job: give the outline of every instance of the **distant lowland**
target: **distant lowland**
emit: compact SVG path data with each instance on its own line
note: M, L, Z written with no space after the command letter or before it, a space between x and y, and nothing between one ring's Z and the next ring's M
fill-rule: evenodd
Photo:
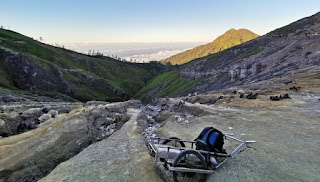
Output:
M86 54L90 51L94 50L98 51L107 56L114 57L119 57L128 61L133 62L144 63L152 61L158 61L172 56L195 47L199 45L204 44L203 42L166 42L168 43L162 42L149 43L141 42L126 42L124 43L68 43L62 44L67 48L79 52Z

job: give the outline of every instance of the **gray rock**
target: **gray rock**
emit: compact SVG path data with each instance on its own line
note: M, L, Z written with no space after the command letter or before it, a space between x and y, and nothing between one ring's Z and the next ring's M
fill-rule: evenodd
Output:
M41 123L46 121L52 118L51 115L52 114L44 114L42 115L37 119L41 122L39 123Z
M26 110L23 112L22 112L21 116L24 117L28 118L33 117L37 117L41 116L43 109L41 108L33 108Z
M0 120L0 135L4 134L6 131L5 125L5 121L1 119Z
M109 102L99 101L89 101L84 105L87 106L93 106L104 105L109 104Z
M50 110L47 114L51 115L52 119L53 118L57 115L58 115L58 111L54 110Z

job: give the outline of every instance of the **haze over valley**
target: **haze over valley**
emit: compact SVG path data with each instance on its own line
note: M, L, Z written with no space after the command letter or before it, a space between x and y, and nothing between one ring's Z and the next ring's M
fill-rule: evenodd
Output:
M204 44L203 42L169 42L167 43L65 43L64 46L69 49L79 52L83 53L87 53L91 50L99 51L100 52L107 56L116 56L127 60L128 61L133 61L143 63L141 62L158 61L164 59L177 54L184 51L195 47L199 45Z

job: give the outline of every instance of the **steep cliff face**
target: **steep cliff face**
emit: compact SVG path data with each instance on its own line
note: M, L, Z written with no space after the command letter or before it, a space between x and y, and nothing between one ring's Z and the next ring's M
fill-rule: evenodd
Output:
M212 90L231 87L244 84L286 75L290 75L315 69L319 69L320 65L320 12L310 17L305 18L286 26L273 31L265 35L243 44L231 48L190 62L181 66L179 70L180 76L176 79L189 81L198 80L191 88L184 88L174 95L170 94L166 96L184 95L195 92L200 93L204 93ZM165 81L162 83L158 83L159 87L166 85L166 90L175 86ZM156 87L153 91L162 92ZM155 84L151 82L146 86Z
M71 92L66 83L63 79L63 72L57 67L52 67L47 69L31 59L27 56L20 53L16 52L6 49L3 49L0 55L0 59L5 69L8 74L12 78L11 82L12 86L16 87L19 89L28 90L32 91L33 90L56 91L60 92L64 94L68 94Z

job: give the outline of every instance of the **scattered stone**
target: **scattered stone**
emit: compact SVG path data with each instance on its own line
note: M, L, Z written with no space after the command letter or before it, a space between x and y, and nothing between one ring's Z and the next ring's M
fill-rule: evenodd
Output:
M289 90L292 90L297 91L301 89L301 87L300 87L292 86L294 87L290 87Z
M235 90L231 93L233 94L237 94L237 91Z
M47 114L51 115L52 119L53 118L57 115L58 115L58 111L54 110L50 110Z
M285 81L284 84L288 85L289 84L293 83L293 81Z
M1 119L0 120L0 135L2 135L6 132L5 125L5 121Z
M104 105L109 104L109 102L99 101L89 101L84 105L87 106L93 106Z
M279 101L285 99L290 99L289 95L287 92L286 94L277 96L270 96L270 100L275 101Z
M239 98L244 98L245 94L244 96L244 93L241 93L239 96Z
M186 103L182 100L180 100L178 106L180 108L182 108L185 104Z
M238 93L241 94L245 94L245 91L243 90L238 90Z
M251 91L246 97L248 99L257 99L258 93L253 94Z
M52 114L43 114L43 115L38 118L38 119L40 122L41 123L46 121L52 118L51 115Z
M43 108L32 108L27 110L23 112L22 112L21 116L27 118L33 117L37 117L41 116L43 112Z

